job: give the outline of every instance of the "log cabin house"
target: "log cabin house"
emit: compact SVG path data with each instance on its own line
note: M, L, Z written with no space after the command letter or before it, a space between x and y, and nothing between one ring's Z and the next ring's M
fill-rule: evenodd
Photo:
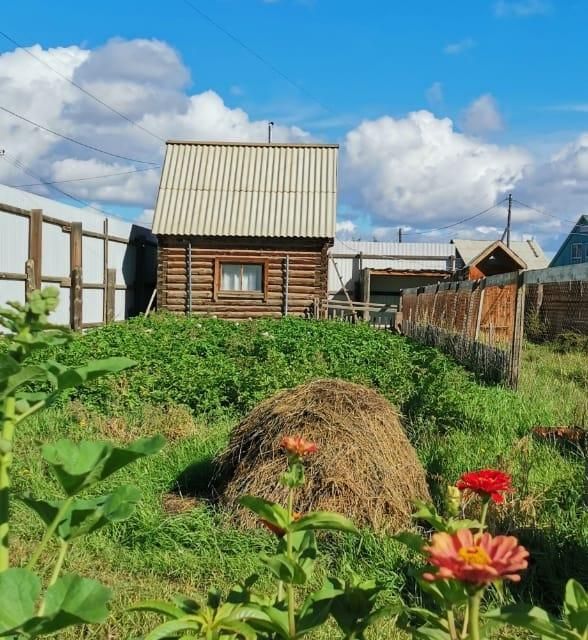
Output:
M157 308L177 313L208 314L230 319L308 315L326 307L328 284L328 251L334 240L337 190L337 145L287 143L281 144L169 141L166 146L166 153L154 216L153 231L158 238Z

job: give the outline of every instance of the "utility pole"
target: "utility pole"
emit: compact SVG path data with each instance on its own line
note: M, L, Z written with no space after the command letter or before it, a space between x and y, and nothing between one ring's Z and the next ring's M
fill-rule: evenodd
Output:
M512 194L509 194L508 199L508 209L507 220L506 237L506 241L507 247L510 247L511 241L511 228L512 206Z
M402 229L403 228L399 227L398 232L398 242L401 243L402 243Z
M269 121L268 124L268 144L271 144L272 142L272 127L274 126L274 122L273 121Z

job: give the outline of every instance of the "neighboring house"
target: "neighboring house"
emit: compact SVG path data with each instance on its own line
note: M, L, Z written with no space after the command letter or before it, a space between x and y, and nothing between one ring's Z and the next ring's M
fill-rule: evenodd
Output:
M445 279L453 272L455 259L455 247L448 243L416 243L364 242L335 240L334 246L331 251L331 261L329 265L329 297L334 300L346 300L345 289L353 301L359 301L398 306L402 289L433 284Z
M588 262L588 215L582 215L554 257L550 265L551 267L576 264Z
M212 314L227 318L278 317L287 314L303 316L326 304L328 248L333 244L336 211L338 146L319 144L277 144L168 141L152 229L159 239L157 300L158 308L180 313Z
M455 239L451 242L455 246L456 260L456 278L466 280L476 280L482 277L528 269L540 269L548 266L548 261L541 248L535 240L515 241L510 243L510 247L501 241Z

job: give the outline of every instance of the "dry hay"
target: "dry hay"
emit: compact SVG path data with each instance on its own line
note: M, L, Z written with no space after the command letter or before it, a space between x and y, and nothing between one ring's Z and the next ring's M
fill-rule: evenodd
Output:
M320 450L305 460L307 484L298 494L295 507L297 511L326 510L342 513L361 526L369 526L376 530L396 531L409 527L414 499L429 500L429 495L424 470L406 436L398 413L384 397L369 388L336 379L322 379L281 392L257 406L233 431L228 447L218 460L216 479L220 500L234 510L241 495L251 494L284 503L285 491L277 480L286 467L286 457L278 444L285 435L300 435L317 443ZM248 526L255 521L240 510L239 515Z

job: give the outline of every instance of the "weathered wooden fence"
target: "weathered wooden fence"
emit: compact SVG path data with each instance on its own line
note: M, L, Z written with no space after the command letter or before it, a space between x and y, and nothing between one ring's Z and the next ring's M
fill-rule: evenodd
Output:
M431 286L405 290L402 296L402 332L427 345L438 347L488 381L496 382L505 381L513 387L517 386L524 314L524 278L522 273L513 273L471 281L453 281Z
M84 223L65 220L46 215L41 209L26 210L0 203L0 305L10 300L24 301L28 291L51 284L60 288L60 305L54 317L54 322L69 325L76 330L123 319L145 308L149 296L155 285L156 246L148 230L115 218L98 218L90 215Z
M503 381L513 387L518 385L522 346L525 327L529 330L529 322L533 314L538 314L541 325L548 328L552 335L566 331L588 333L588 264L575 265L497 275L474 281L448 282L416 289L408 289L403 292L401 308L402 332L427 345L438 347L488 381Z

